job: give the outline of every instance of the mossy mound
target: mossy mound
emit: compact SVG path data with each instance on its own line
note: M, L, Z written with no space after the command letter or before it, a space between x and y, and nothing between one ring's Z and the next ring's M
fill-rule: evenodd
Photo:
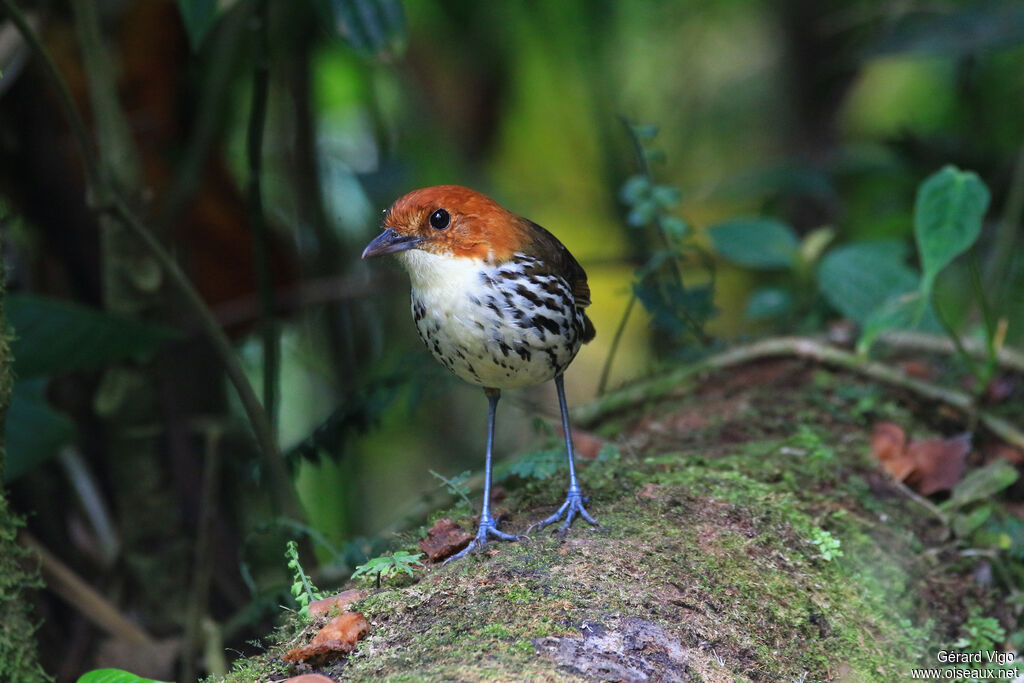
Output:
M429 571L411 585L380 588L354 606L370 621L372 632L351 657L321 671L339 680L512 680L889 681L902 679L954 639L970 591L979 591L943 539L944 531L928 510L879 475L869 457L867 419L909 419L905 408L871 386L829 373L812 374L803 364L780 363L771 383L750 382L754 371L734 372L710 389L642 415L620 419L613 429L622 439L621 455L585 466L581 477L591 497L588 508L602 524L595 529L579 521L564 539L544 532L527 542L496 544L487 552ZM545 516L563 493L559 476L513 489L503 507L519 512L504 522L505 529L520 530ZM264 666L276 667L275 652L261 658Z

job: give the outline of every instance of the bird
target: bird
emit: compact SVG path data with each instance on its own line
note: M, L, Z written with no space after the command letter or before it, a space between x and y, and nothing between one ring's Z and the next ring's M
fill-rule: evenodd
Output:
M574 451L564 387L563 375L582 345L594 339L595 329L584 309L591 304L587 274L566 247L548 230L509 211L484 194L460 185L439 185L414 190L397 199L384 213L382 232L366 246L361 258L393 254L409 274L411 286L411 312L418 334L435 359L464 381L482 387L488 403L483 502L478 529L470 544L449 559L457 559L486 545L490 540L517 541L528 537L500 531L489 507L496 412L502 390L530 386L553 380L556 388L567 454L570 484L563 504L552 515L530 527L539 529L564 518L559 531L565 533L578 516L595 526L599 524L588 512L575 470Z

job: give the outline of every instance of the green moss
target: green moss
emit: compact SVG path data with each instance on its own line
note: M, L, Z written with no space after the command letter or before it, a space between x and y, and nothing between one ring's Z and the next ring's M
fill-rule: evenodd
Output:
M31 616L31 603L29 591L42 585L37 571L27 568L33 565L28 559L28 552L22 549L16 541L17 531L23 522L9 511L2 489L0 489L0 669L6 680L32 682L50 680L38 663L35 644L33 637L37 627ZM8 330L2 307L4 275L0 262L0 483L3 483L6 412L9 405L13 383Z
M701 431L649 446L642 452L588 464L580 475L590 497L588 508L602 523L597 529L578 522L564 540L543 531L527 542L496 544L488 551L431 571L411 587L381 589L354 606L369 620L373 631L348 660L328 672L349 680L513 680L575 677L578 673L543 654L545 638L572 638L582 642L591 632L616 633L634 619L661 629L670 642L687 653L692 680L824 680L843 670L844 680L897 681L945 639L942 622L961 609L957 598L938 589L942 578L927 558L919 530L928 527L928 513L892 489L879 496L880 480L867 456L867 432L857 423L863 415L843 410L860 402L863 411L878 410L885 403L869 392L846 391L841 397L821 379L811 385L811 404L765 392L766 400L709 421ZM505 524L516 531L545 516L564 494L564 481L557 477L511 486L504 506L519 513ZM722 434L745 438L723 445ZM806 415L808 423L792 423L796 413ZM732 421L755 421L736 429Z

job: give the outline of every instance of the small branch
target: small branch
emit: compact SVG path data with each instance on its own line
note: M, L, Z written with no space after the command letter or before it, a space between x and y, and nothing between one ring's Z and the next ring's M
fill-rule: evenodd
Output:
M183 653L181 659L181 681L195 680L196 661L202 634L202 622L206 615L213 564L210 559L211 543L211 528L216 512L216 502L220 476L220 444L221 432L219 427L213 426L204 434L205 452L197 528L192 571L192 588L186 615Z
M637 383L577 409L574 413L575 423L584 427L591 426L603 417L664 396L691 382L700 374L767 358L784 357L802 358L841 368L911 392L923 398L943 403L974 417L993 433L1015 447L1024 448L1024 432L1007 421L977 409L971 395L914 378L885 364L867 360L849 352L806 338L782 337L763 340L747 346L737 347L710 357L699 363L679 369L656 378Z
M602 370L597 390L597 395L600 396L604 395L609 377L613 360L618 348L623 333L637 299L635 292L631 291L629 301L613 337L609 351Z
M28 532L22 531L18 537L19 544L33 551L40 559L40 571L49 589L73 606L86 618L113 636L137 646L151 646L155 644L153 637L121 613L117 608L72 570L63 563Z
M957 349L954 343L946 337L917 332L905 331L884 332L879 338L882 343L901 349L918 350L927 352L947 354L951 355L957 353ZM999 366L1024 374L1024 353L1007 347L997 349L996 360ZM972 356L982 358L986 356L987 349L984 343L968 338L961 340L961 345L966 352Z

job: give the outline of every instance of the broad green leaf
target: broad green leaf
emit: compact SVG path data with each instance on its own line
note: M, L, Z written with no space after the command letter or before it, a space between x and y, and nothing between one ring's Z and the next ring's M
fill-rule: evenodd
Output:
M987 188L974 172L960 170L953 166L946 166L923 182L918 191L914 214L915 234L923 270L921 289L926 298L930 297L935 278L950 262L974 244L980 234L983 218L989 204L990 194Z
M945 509L957 509L974 502L988 499L1013 484L1018 479L1018 474L1014 466L1004 460L1000 459L967 474L961 482L954 487L951 498L939 506Z
M74 303L24 294L12 294L7 297L5 309L15 336L11 344L15 374L20 379L97 368L113 361L150 353L164 342L179 335L175 330L145 324L131 319L115 316Z
M869 316L862 326L862 332L857 347L858 353L867 353L873 343L882 332L895 329L908 330L937 331L939 326L929 301L917 290L896 297L886 302Z
M220 14L217 0L178 0L178 5L189 40L190 46L193 52L198 51L206 36L215 24Z
M819 289L828 303L845 316L863 324L889 300L913 290L917 287L919 279L916 273L904 263L907 253L906 247L898 242L864 242L842 246L829 251L822 260L817 271Z
M153 679L145 678L119 669L108 668L90 671L79 677L77 683L161 683Z
M794 265L799 247L799 241L793 229L786 224L772 219L760 218L742 218L724 222L711 227L709 232L715 251L725 259L746 267L761 269L787 268Z
M746 316L753 320L762 320L776 318L790 311L793 305L792 294L786 289L770 287L765 287L754 291L748 300L746 310Z
M400 0L316 0L316 5L322 21L331 28L331 32L346 42L355 50L368 56L386 59L397 57L404 49L406 38L405 18Z
M74 425L68 417L50 407L43 395L47 380L41 379L16 382L13 392L6 422L7 447L4 468L4 480L10 482L57 454L74 436Z

